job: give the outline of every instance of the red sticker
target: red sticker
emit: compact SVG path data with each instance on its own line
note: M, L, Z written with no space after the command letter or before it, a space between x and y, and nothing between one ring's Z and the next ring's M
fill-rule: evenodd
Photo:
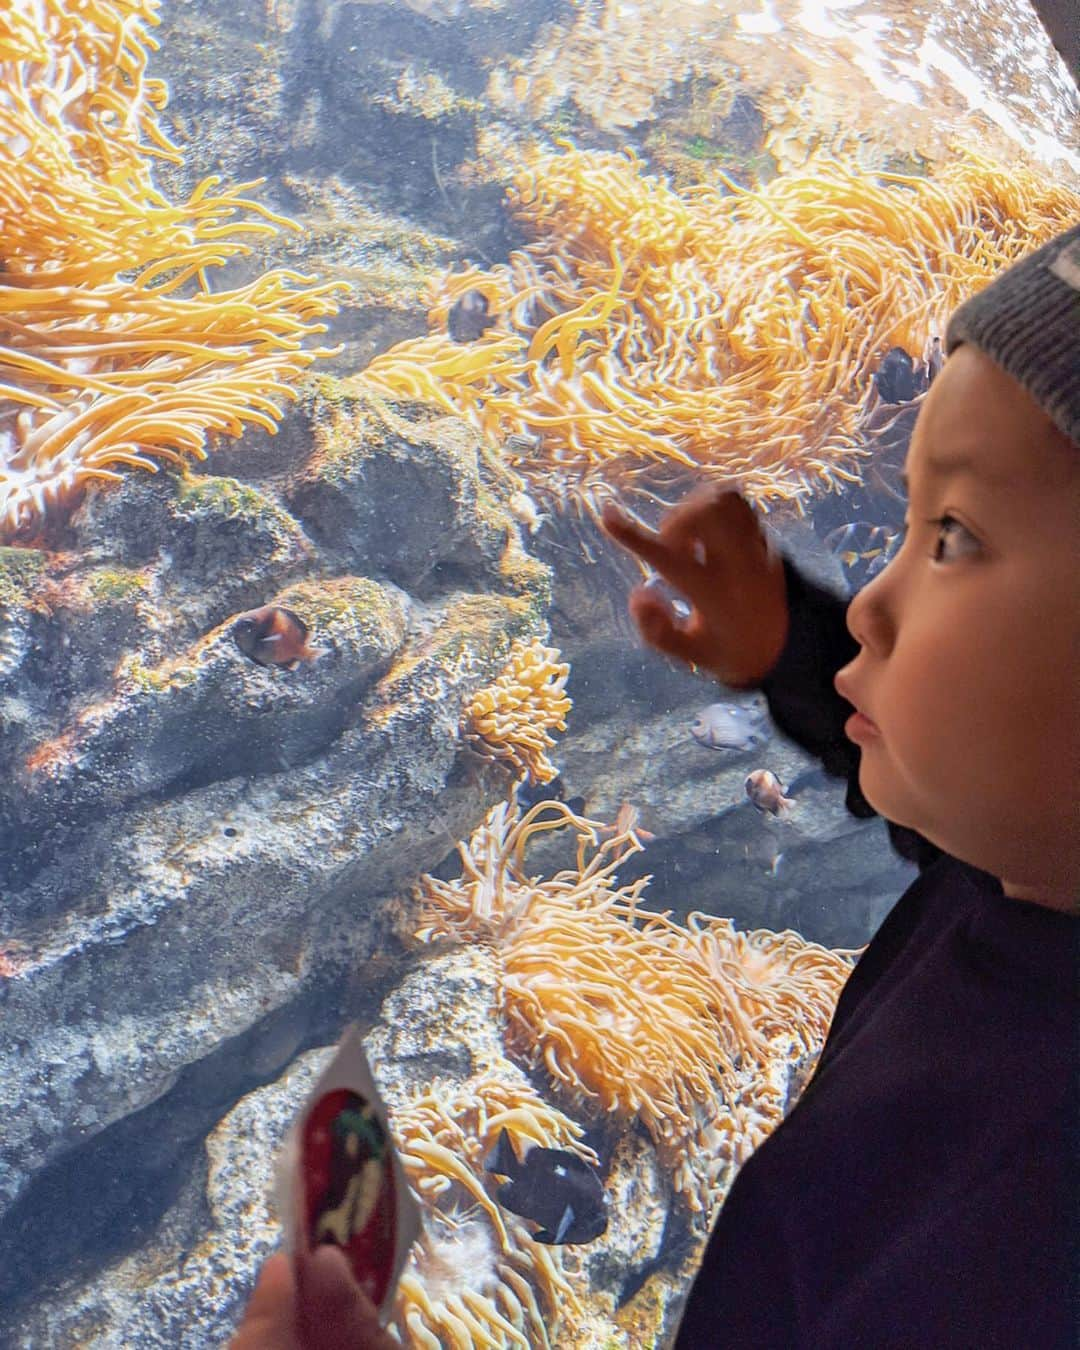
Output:
M309 1250L323 1243L333 1242L346 1252L355 1278L376 1305L381 1305L391 1281L395 1260L395 1184L390 1143L372 1105L362 1095L347 1089L336 1089L321 1096L310 1109L305 1120L302 1142L302 1171L305 1202L305 1234Z

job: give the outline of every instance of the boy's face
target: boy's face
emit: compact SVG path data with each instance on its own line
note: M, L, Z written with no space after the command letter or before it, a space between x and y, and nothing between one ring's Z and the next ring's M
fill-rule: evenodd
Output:
M840 675L841 690L876 726L877 732L852 729L861 747L860 785L869 802L884 817L914 829L951 854L1001 878L1007 895L1073 909L1080 900L1080 827L1077 790L1080 779L1080 451L1068 443L1020 386L977 349L964 345L951 356L925 399L908 453L908 532L896 559L852 600L847 625L863 649Z

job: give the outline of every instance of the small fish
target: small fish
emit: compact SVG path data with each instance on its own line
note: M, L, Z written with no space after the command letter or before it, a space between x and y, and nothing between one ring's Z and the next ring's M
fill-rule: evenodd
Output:
M26 654L26 640L19 642L20 635L9 622L5 613L0 610L0 679L16 670Z
M640 812L637 807L625 801L619 806L612 824L599 828L598 833L601 837L610 837L626 834L632 831L643 845L656 840L655 834L639 825Z
M832 551L847 568L855 567L857 563L877 564L877 570L886 565L894 554L901 534L900 530L884 525L876 525L863 521L856 521L837 527L824 537L825 547Z
M775 774L768 770L758 769L748 775L744 784L747 797L758 810L782 817L786 816L795 804L794 800L785 796L783 786Z
M10 979L19 976L27 966L31 963L32 957L30 950L25 944L17 940L11 939L0 942L0 979Z
M309 631L306 624L292 610L279 606L269 605L240 615L233 623L230 630L237 645L244 654L259 665L266 667L281 666L288 670L294 670L304 661L313 661L329 652L330 648L312 647L308 642Z
M524 433L511 433L503 443L503 452L508 456L521 458L533 455L540 449L542 442L540 437Z
M864 576L865 581L869 581L879 573L887 566L891 559L890 553L886 552L882 552L870 560L866 569Z
M923 362L927 387L931 385L944 366L945 356L940 336L934 335L927 342L923 355Z
M535 535L543 523L550 519L549 515L540 511L534 499L528 494L522 491L517 491L510 495L508 505L512 514L527 527L530 535Z
M518 1159L508 1133L504 1127L492 1153L485 1161L486 1170L509 1179L497 1188L496 1197L503 1207L541 1226L532 1236L538 1242L551 1245L589 1242L601 1236L607 1228L608 1214L602 1178L598 1170L570 1151L539 1146L530 1147L523 1160Z
M698 743L711 749L734 751L748 751L765 743L769 737L766 725L767 715L758 708L731 704L717 703L708 706L699 713L691 728L691 734Z
M585 798L581 796L565 797L565 783L559 774L556 778L546 783L538 783L527 777L517 784L516 793L517 800L522 811L527 811L540 802L549 801L564 802L571 812L577 815L583 814L586 806Z
M457 343L465 343L478 340L495 322L490 313L488 301L485 295L477 289L469 289L450 307L447 318L447 327L450 338Z
M919 379L913 359L903 347L895 346L887 352L873 378L880 398L886 403L895 404L912 401L921 392Z

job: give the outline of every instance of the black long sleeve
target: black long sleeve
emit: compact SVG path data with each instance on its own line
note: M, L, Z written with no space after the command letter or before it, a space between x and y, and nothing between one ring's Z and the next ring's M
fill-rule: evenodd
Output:
M717 1219L679 1331L676 1350L1075 1350L1080 1344L1080 920L1070 914L1007 898L996 878L951 857L905 830L900 851L922 869L868 946L842 992L815 1074L786 1119L743 1166ZM845 603L809 584L787 563L792 626L785 652L765 688L775 719L788 734L821 758L829 772L847 777L849 805L858 814L873 814L857 792L858 749L843 738L842 725L852 709L832 689L832 676L855 652L843 623Z
M821 760L827 774L847 779L846 806L855 817L868 818L876 814L861 792L858 781L860 749L844 735L844 723L855 709L836 692L832 682L838 670L854 658L859 646L846 628L847 601L807 580L787 558L784 563L790 624L787 642L778 662L761 687L768 701L772 718L786 735ZM892 845L902 857L924 868L941 856L941 850L911 829L886 821Z

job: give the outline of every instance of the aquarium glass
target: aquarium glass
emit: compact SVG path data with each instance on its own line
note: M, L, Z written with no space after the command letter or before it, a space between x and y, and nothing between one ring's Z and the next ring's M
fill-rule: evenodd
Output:
M1078 93L1026 0L161 0L4 0L0 40L0 1346L202 1349L227 1344L281 1228L274 1173L288 1127L346 1029L358 1025L423 1222L389 1319L405 1345L639 1347L669 1345L712 1218L741 1164L798 1099L856 956L917 872L876 815L851 810L848 783L780 731L759 688L736 690L646 648L626 608L635 586L679 609L680 596L601 531L609 503L649 530L694 488L741 493L779 556L840 598L887 569L902 535L904 455L955 304L1080 213Z

